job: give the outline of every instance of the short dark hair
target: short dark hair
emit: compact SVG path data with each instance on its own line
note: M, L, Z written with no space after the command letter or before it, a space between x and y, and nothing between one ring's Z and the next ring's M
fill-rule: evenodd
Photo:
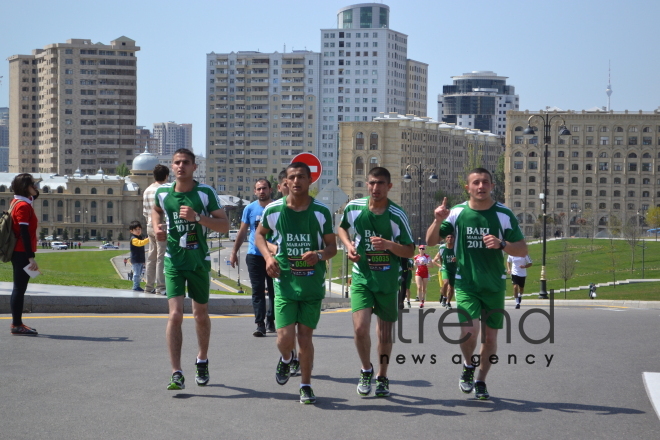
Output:
M278 183L281 183L286 179L287 175L286 168L279 173L278 178Z
M301 168L305 170L309 178L311 179L311 170L307 164L303 162L294 162L289 165L285 168L288 176L288 170L290 169Z
M469 184L469 176L472 174L486 174L489 176L491 184L492 183L494 183L493 177L490 171L484 168L479 167L473 169L467 173L466 178L467 183Z
M391 177L390 173L386 168L382 167L373 167L369 172L368 176L375 177L381 177L385 178L388 184L391 183Z
M182 154L187 155L191 160L194 165L195 163L195 154L190 150L186 148L181 148L177 150L176 150L173 155Z
M256 180L255 184L255 188L256 190L256 185L260 182L266 182L268 186L269 189L273 188L272 187L271 183L268 179L262 178L260 178Z
M160 182L166 180L168 177L170 172L168 167L165 166L161 164L157 164L159 165L156 165L153 171L153 175L155 180Z
M36 183L33 176L28 173L23 173L17 175L13 180L10 187L10 191L13 191L15 195L22 196L28 198L30 197L29 188L35 185Z
M140 222L136 220L133 220L129 225L129 231L132 231L139 227L140 228L142 228L142 226Z

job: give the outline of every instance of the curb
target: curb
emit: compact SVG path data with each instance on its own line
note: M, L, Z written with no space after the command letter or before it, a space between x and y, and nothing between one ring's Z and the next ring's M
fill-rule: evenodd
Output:
M29 313L128 313L155 314L169 314L169 307L167 298L163 296L137 298L90 296L56 296L32 295L26 294L24 302L24 312ZM213 296L209 298L208 307L210 314L254 314L251 297L241 298L225 298ZM350 307L350 299L336 298L324 298L322 305L322 310ZM0 314L11 314L10 295L0 295ZM184 313L192 313L192 302L191 298L184 298Z

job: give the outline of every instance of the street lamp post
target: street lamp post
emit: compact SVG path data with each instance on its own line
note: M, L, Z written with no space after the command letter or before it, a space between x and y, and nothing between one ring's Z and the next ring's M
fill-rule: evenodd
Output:
M570 132L566 127L565 121L560 115L542 111L537 115L532 115L528 120L528 126L522 133L529 138L535 135L535 129L531 126L532 120L538 120L543 123L544 131L544 153L543 168L544 166L542 193L538 196L541 199L543 214L542 257L541 276L540 282L541 284L541 290L539 296L540 299L548 299L546 273L546 261L547 223L547 207L548 201L547 197L548 191L548 148L551 141L550 129L552 120L556 118L562 119L558 134L560 136L571 136Z
M80 241L85 241L85 215L87 214L87 210L83 209L78 211L79 215L81 215L82 219L82 240Z
M419 192L419 196L418 225L418 245L421 244L422 228L422 197L423 175L425 171L430 171L429 180L431 183L435 183L438 181L438 177L435 173L433 169L429 170L425 170L419 165L411 164L406 167L406 172L403 178L404 182L408 183L412 182L412 177L409 173L409 169L413 167L413 173L417 172L418 178Z

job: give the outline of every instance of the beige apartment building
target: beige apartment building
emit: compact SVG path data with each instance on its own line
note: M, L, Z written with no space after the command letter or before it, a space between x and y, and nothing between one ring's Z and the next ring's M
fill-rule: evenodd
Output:
M651 112L577 111L551 112L552 124L548 160L548 176L547 213L552 224L550 231L575 236L606 235L609 218L615 215L620 222L635 222L639 224L649 208L660 204L660 110ZM542 182L544 145L542 122L537 119L532 125L537 126L536 137L528 140L522 135L533 112L509 111L506 140L505 173L506 204L514 211L526 236L535 234L534 224L542 212ZM558 139L558 128L563 119L572 134L565 139Z
M428 64L409 59L406 62L406 114L410 114L423 117L427 116L428 71Z
M367 196L366 181L367 174L372 167L383 166L391 172L393 187L389 194L390 199L402 206L408 214L415 237L424 237L424 232L433 218L433 211L438 204L435 195L440 190L448 194L459 195L463 191L458 180L465 172L469 150L474 150L481 157L484 167L494 172L499 158L503 151L501 137L493 134L442 123L427 117L390 113L384 114L370 122L340 122L339 165L338 170L339 186L352 199ZM419 226L420 204L420 170L422 184L421 207L421 231ZM408 171L413 181L405 184L402 178ZM434 172L438 177L437 183L431 183L428 178Z
M134 156L140 152L136 145L136 76L137 65L136 52L140 50L135 41L121 36L108 45L85 39L71 39L64 43L55 43L32 51L32 55L14 55L8 58L10 74L9 100L10 104L10 143L9 154L10 172L21 172L72 175L77 168L83 174L94 175L100 167L108 174L113 174L120 163L131 167Z
M257 179L276 175L298 154L304 152L316 153L318 144L317 123L319 87L318 80L320 54L309 51L297 51L282 53L241 52L225 54L207 54L207 101L206 182L222 194L251 194L253 184Z

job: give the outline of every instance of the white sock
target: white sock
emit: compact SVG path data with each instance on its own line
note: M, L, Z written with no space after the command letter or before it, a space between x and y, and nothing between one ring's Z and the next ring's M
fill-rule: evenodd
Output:
M472 365L469 365L468 367L468 365L464 363L464 366L467 368L476 368Z
M302 384L301 382L300 387L301 388L305 386L310 386L311 388L311 384Z
M361 371L366 373L373 372L373 367L367 370L361 369Z
M197 359L197 363L207 363L208 361L208 359L202 360L198 358Z
M282 356L281 358L282 362L286 364L289 364L291 362L292 358L292 357L287 360L285 360Z

